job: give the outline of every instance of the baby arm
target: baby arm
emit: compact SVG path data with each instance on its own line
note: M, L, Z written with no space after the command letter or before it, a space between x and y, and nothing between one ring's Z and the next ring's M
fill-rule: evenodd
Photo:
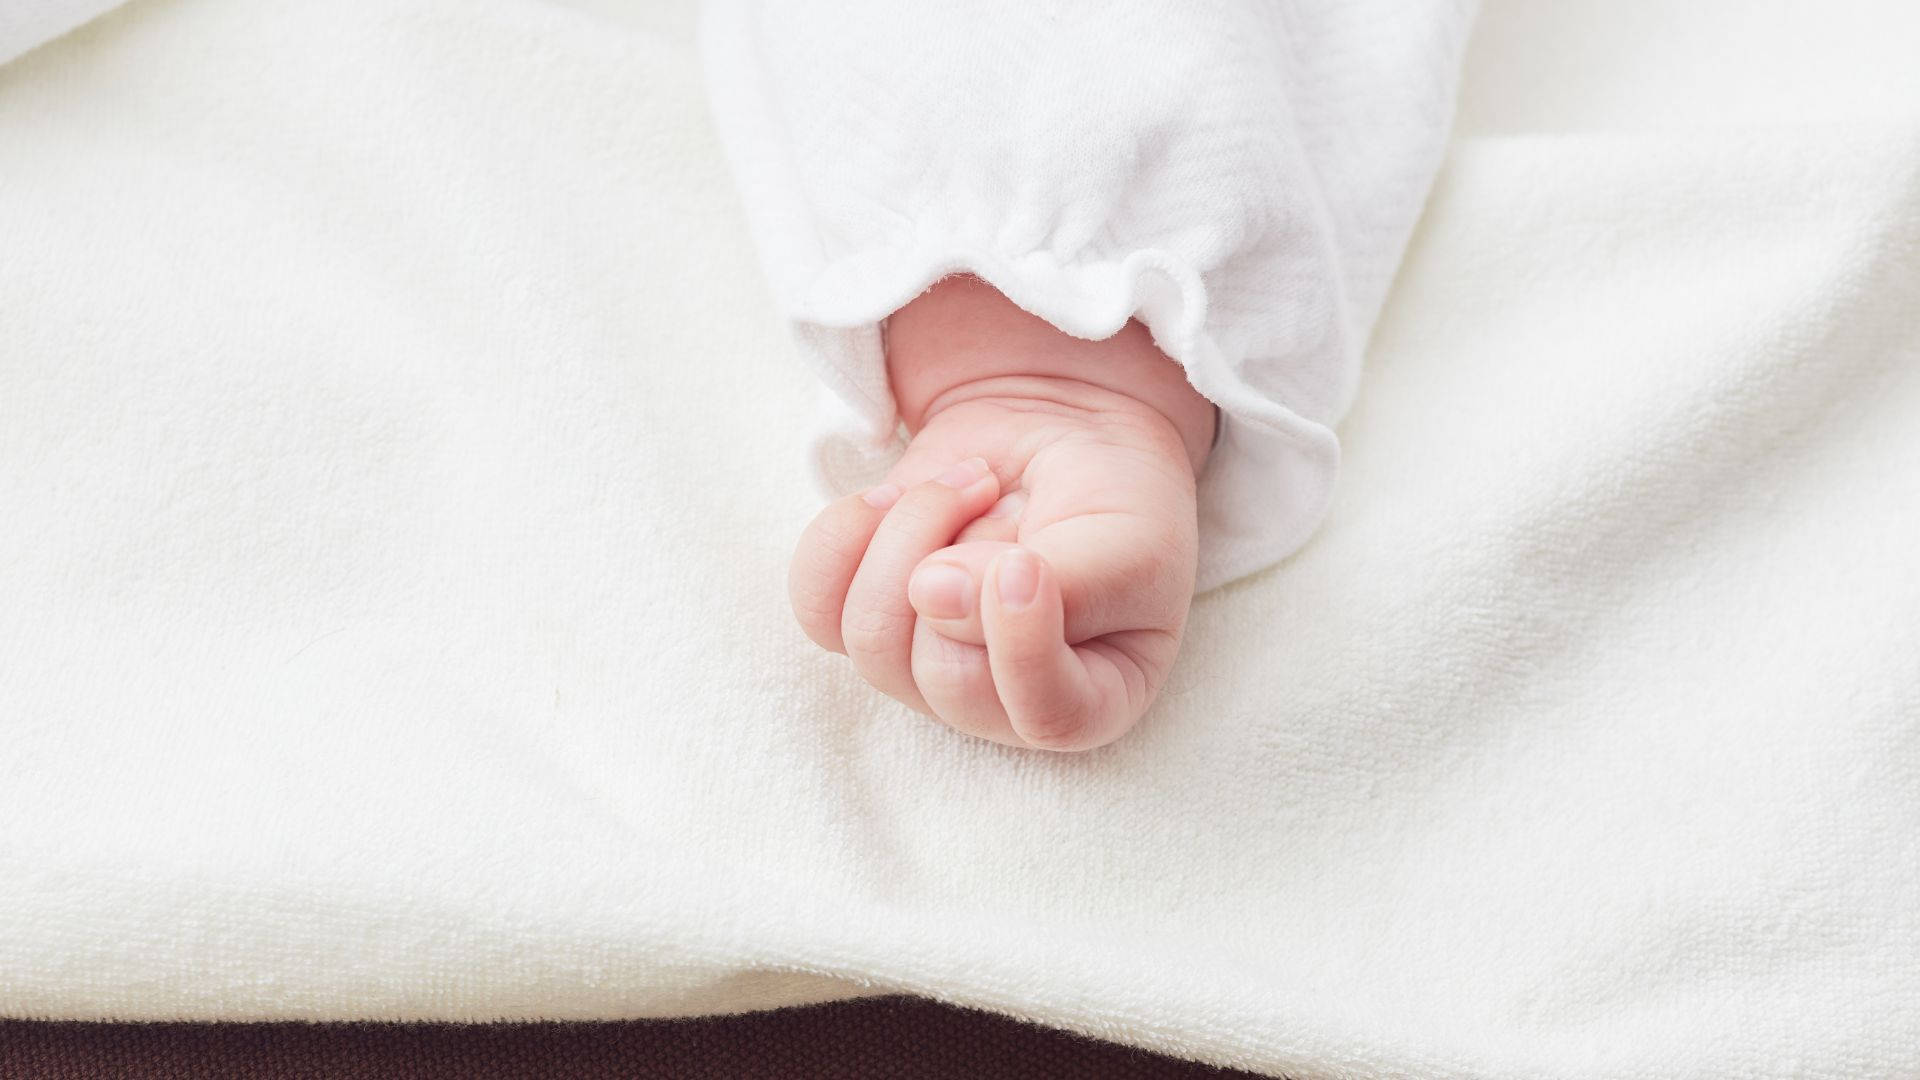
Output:
M847 654L862 677L884 692L965 732L1003 743L1057 750L1091 749L1122 736L1143 714L1166 679L1178 649L1193 590L1197 542L1195 484L1214 437L1215 410L1136 322L1102 342L1074 338L1020 309L976 278L946 278L888 320L888 375L912 443L882 485L828 505L805 531L791 563L790 594L802 627L821 646Z

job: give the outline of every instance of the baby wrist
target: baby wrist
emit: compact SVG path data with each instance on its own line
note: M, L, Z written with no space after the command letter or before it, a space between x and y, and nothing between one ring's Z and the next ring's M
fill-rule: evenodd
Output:
M1172 427L1197 477L1214 441L1218 409L1190 385L1182 367L1159 350L1143 325L1132 321L1111 337L1096 342L1074 337L1021 309L988 284L968 275L944 279L896 312L887 323L887 358L889 379L900 415L910 432L917 432L934 414L958 401L988 396L1034 396L1093 411L1131 411L1155 417Z

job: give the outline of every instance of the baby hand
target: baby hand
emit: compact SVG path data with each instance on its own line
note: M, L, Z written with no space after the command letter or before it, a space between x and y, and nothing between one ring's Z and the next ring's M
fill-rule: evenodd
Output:
M1212 438L1213 411L1136 323L1102 343L1073 339L1021 311L972 278L946 280L895 315L889 325L889 372L913 441L883 485L829 505L805 531L791 566L790 593L802 627L821 646L848 654L858 672L876 688L967 733L1014 745L1060 750L1088 749L1118 739L1141 717L1164 682L1177 652L1192 594L1196 560L1195 479Z

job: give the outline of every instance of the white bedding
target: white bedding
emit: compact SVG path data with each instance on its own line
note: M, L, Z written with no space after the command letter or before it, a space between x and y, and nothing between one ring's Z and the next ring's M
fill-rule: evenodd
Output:
M1046 756L972 742L876 698L790 624L780 587L787 547L813 507L804 449L812 389L768 307L701 102L685 9L521 2L140 0L0 70L0 1015L92 1018L621 1017L732 1010L904 989L1193 1057L1297 1076L1893 1076L1920 1073L1920 74L1920 10L1905 2L1492 4L1469 62L1459 138L1375 341L1332 518L1309 547L1278 569L1200 598L1171 690L1137 735L1089 756Z

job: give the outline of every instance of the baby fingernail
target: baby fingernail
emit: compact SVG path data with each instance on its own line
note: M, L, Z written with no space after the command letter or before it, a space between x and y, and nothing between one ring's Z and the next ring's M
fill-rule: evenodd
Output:
M938 619L964 619L972 607L974 588L972 577L963 567L937 563L921 567L911 576L908 586L909 599L915 609L926 617Z
M899 486L889 483L874 487L865 492L862 497L865 502L876 509L885 510L891 507L901 496L902 490Z
M996 591L1001 602L1010 607L1021 607L1031 602L1037 593L1038 581L1038 565L1033 555L1025 550L1016 548L1001 556L997 563L996 575Z
M964 489L987 475L987 464L983 458L975 457L954 465L936 477L937 482L954 489Z

